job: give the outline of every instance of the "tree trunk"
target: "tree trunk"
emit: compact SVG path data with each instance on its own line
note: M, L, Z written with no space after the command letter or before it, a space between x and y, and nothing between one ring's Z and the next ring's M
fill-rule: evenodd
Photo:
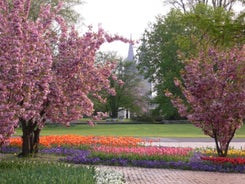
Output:
M215 140L215 141L217 153L219 157L226 157L227 156L228 148L227 146L225 150L223 149L222 148L220 144L220 143L216 137Z
M40 133L41 129L37 128L36 129L35 131L34 129L34 134L32 148L31 153L35 153L34 154L38 153L39 145L39 141Z
M111 114L111 118L117 118L118 116L118 105L117 98L114 96L110 96L109 101L110 99L110 104Z
M113 119L114 118L117 118L118 116L118 111L117 110L113 110L111 115Z
M39 142L39 138L41 129L38 128L36 122L21 120L20 123L21 121L23 135L22 136L22 152L18 155L23 157L32 156L38 152Z
M224 146L221 146L221 144L217 137L217 135L218 134L214 133L215 136L214 136L216 147L217 152L218 156L222 157L226 157L228 153L229 145L235 134L236 129L234 129L229 139Z

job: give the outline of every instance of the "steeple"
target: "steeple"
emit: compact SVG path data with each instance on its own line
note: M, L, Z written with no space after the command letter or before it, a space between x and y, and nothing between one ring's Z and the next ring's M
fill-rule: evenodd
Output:
M134 59L134 54L133 47L133 43L130 43L129 46L128 52L127 61L133 61ZM130 39L132 42L132 35L130 35Z

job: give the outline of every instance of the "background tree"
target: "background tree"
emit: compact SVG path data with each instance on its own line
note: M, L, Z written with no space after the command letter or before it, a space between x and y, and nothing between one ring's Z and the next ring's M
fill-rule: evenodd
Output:
M84 1L80 0L61 0L63 1L57 0L40 0L36 1L32 0L31 3L29 12L28 17L33 20L36 21L39 16L41 8L41 7L49 5L50 7L51 5L51 9L55 9L62 1L62 6L58 13L59 16L63 17L66 21L68 23L72 25L77 23L80 21L81 17L81 15L77 12L75 11L75 7L84 3ZM9 0L7 1L11 4L13 4L14 0Z
M95 99L92 95L91 97L94 104L95 112L109 112L110 110L110 108L107 102L109 96L111 96L106 92L108 91L102 90L100 93L100 99L96 98ZM102 52L100 51L96 53L96 57L95 62L102 65L108 63L106 62L114 63L116 68L116 63L117 63L123 58L118 57L116 52ZM112 82L113 84L112 78L114 78L116 80L115 72L113 72L113 76L110 77L110 86ZM118 82L122 84L122 81L120 81ZM115 95L116 93L116 92L112 94Z
M217 46L225 48L230 48L236 45L242 46L244 43L244 31L245 27L244 20L244 12L236 16L234 12L228 11L222 8L215 8L202 4L198 4L196 7L183 15L182 20L185 24L188 31L187 34L177 36L177 42L179 43L182 52L188 53L187 55L198 53L199 50L204 49L211 44Z
M198 54L199 50L206 49L209 44L224 48L229 48L238 45L242 46L244 43L244 20L243 13L239 16L222 8L215 8L202 4L198 4L192 9L184 13L180 10L173 9L166 16L158 17L156 23L152 24L150 28L146 30L142 39L141 40L142 43L137 51L137 57L139 61L139 68L141 72L155 84L155 90L157 91L157 95L153 102L157 104L156 113L163 115L165 119L178 119L180 118L177 112L169 100L162 93L163 90L168 89L173 93L177 95L181 95L180 91L175 86L173 81L175 77L179 77L179 71L184 66L181 59L177 56L181 54L184 57L189 58Z
M117 78L123 81L123 85L118 84L113 81L112 79L111 83L113 88L114 87L116 91L116 95L114 96L110 95L108 98L108 105L109 103L111 109L112 117L118 117L118 113L120 110L120 108L122 108L130 111L132 117L137 114L137 115L141 115L146 112L147 112L147 106L148 104L146 91L142 90L144 89L144 84L142 78L137 71L135 62L134 61L130 61L124 60L126 61L120 61L117 65L115 71Z
M100 108L105 110L105 112L109 112L112 118L117 118L119 112L121 108L129 110L133 114L139 115L147 111L147 107L148 103L147 99L147 95L142 89L144 86L143 80L141 76L138 72L134 61L130 61L124 60L116 55L116 53L105 53L99 52L96 59L100 61L98 62L103 62L108 61L115 62L116 66L113 73L114 73L110 81L111 85L115 90L115 95L107 95L107 101L104 105L100 103L97 104L98 111Z
M155 84L155 89L157 92L157 96L153 99L153 103L157 103L157 107L153 113L163 115L165 119L178 119L180 118L176 109L172 105L169 99L164 96L161 92L165 89L169 89L176 94L180 94L180 92L175 86L173 81L173 77L179 76L179 71L182 67L182 63L179 60L176 53L180 49L176 39L177 36L183 33L185 28L181 20L183 13L178 10L173 10L165 17L158 17L156 23L152 24L150 28L146 30L141 41L142 43L139 47L137 51L137 59L139 62L138 67L141 73L143 73L145 77Z
M19 121L22 127L23 134L22 138L23 142L21 155L25 156L38 151L39 138L40 132L46 121L48 119L54 122L62 123L68 126L70 121L79 119L84 115L90 116L93 112L93 104L89 96L92 95L100 99L99 92L106 89L109 93L114 91L110 86L110 80L111 72L114 67L113 63L106 63L102 65L94 63L96 52L103 43L117 40L128 41L116 35L111 36L104 32L100 27L97 33L89 30L81 38L74 28L69 29L61 17L57 16L57 13L61 7L60 5L51 12L51 6L42 7L37 21L29 20L30 0L13 0L12 6L6 1L0 1L1 12L0 13L0 86L0 145L7 143L7 139L12 135ZM55 20L60 26L60 34L53 32L51 28ZM55 44L56 50L52 49Z
M192 59L188 59L185 63L185 67L182 73L183 84L177 78L175 81L176 86L180 87L185 99L175 96L167 90L165 95L171 98L172 102L182 116L186 116L190 122L203 130L204 134L214 138L216 145L218 156L226 157L230 142L234 136L237 129L243 125L243 120L245 117L245 47L241 48L234 48L230 50L227 49L226 52L211 48L209 48L207 52L204 51L200 53L198 57Z
M179 9L183 11L183 12L187 12L191 10L192 9L194 9L197 4L202 4L211 6L214 8L222 8L226 10L227 11L233 11L235 6L240 6L244 5L245 1L243 0L164 0L165 4L169 4L170 5L176 9Z

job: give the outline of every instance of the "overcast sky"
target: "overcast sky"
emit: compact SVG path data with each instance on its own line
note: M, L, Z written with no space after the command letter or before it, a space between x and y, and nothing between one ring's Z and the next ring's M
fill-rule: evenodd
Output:
M92 25L96 30L100 23L104 29L108 32L112 34L116 33L125 37L130 38L131 33L133 40L140 39L144 31L148 26L149 22L153 22L157 19L155 17L160 14L165 15L169 11L168 7L164 6L163 0L85 0L85 4L84 4L79 8L79 12L84 19L83 22L86 25ZM126 57L128 50L128 44L124 44L116 42L114 44L104 45L101 50L103 51L107 51L109 50L118 52L118 56Z
M92 25L96 31L99 24L108 32L112 34L116 33L125 37L130 38L131 33L133 40L139 40L150 22L154 22L157 15L165 15L169 12L170 8L163 4L163 0L84 0L85 3L77 9L83 18L82 23L87 26ZM128 44L119 43L118 41L114 43L104 45L101 50L104 51L114 51L118 52L118 55L126 58L128 51ZM236 8L241 9L241 4Z

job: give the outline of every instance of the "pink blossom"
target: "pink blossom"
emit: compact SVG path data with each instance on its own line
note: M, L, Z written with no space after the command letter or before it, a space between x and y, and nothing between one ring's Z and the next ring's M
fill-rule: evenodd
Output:
M186 156L194 149L190 148L172 147L157 147L153 146L141 147L119 147L101 146L96 146L92 148L94 149L94 151L106 153L119 154L128 154L132 153L140 155L144 155L148 156L155 155L164 156L162 155L180 156Z
M125 83L121 80L116 81L118 82L119 86L123 86L124 84Z
M110 42L117 40L127 42L129 41L117 35L112 36L107 33L101 28L95 33L90 28L84 35L80 36L74 27L69 28L61 17L57 15L58 11L62 8L60 3L57 8L52 9L50 5L42 7L36 21L28 20L29 11L32 1L28 0L13 0L13 6L9 6L8 1L1 1L0 6L0 48L1 52L0 59L1 66L0 71L0 146L14 133L14 129L19 122L30 127L37 126L42 129L46 119L55 122L62 123L67 126L70 121L80 119L83 115L92 116L94 109L91 94L97 94L101 91L106 89L108 93L114 94L114 90L110 88L110 84L109 79L112 73L113 64L99 65L95 65L95 54L103 43ZM59 35L53 29L53 24L55 20L60 28Z
M94 122L90 120L89 122L88 120L88 125L92 127L94 127Z
M181 116L185 116L196 126L201 128L205 134L213 138L216 142L218 154L221 156L226 156L229 144L235 134L236 130L242 126L245 115L245 64L244 60L245 56L245 47L241 48L234 48L227 51L220 51L211 47L207 53L201 52L197 58L190 59L186 63L185 69L182 74L182 78L184 82L183 85L177 80L175 80L175 84L180 87L184 96L185 96L186 102L179 97L174 97L170 92L166 91L165 95L171 98L171 101L178 111Z

